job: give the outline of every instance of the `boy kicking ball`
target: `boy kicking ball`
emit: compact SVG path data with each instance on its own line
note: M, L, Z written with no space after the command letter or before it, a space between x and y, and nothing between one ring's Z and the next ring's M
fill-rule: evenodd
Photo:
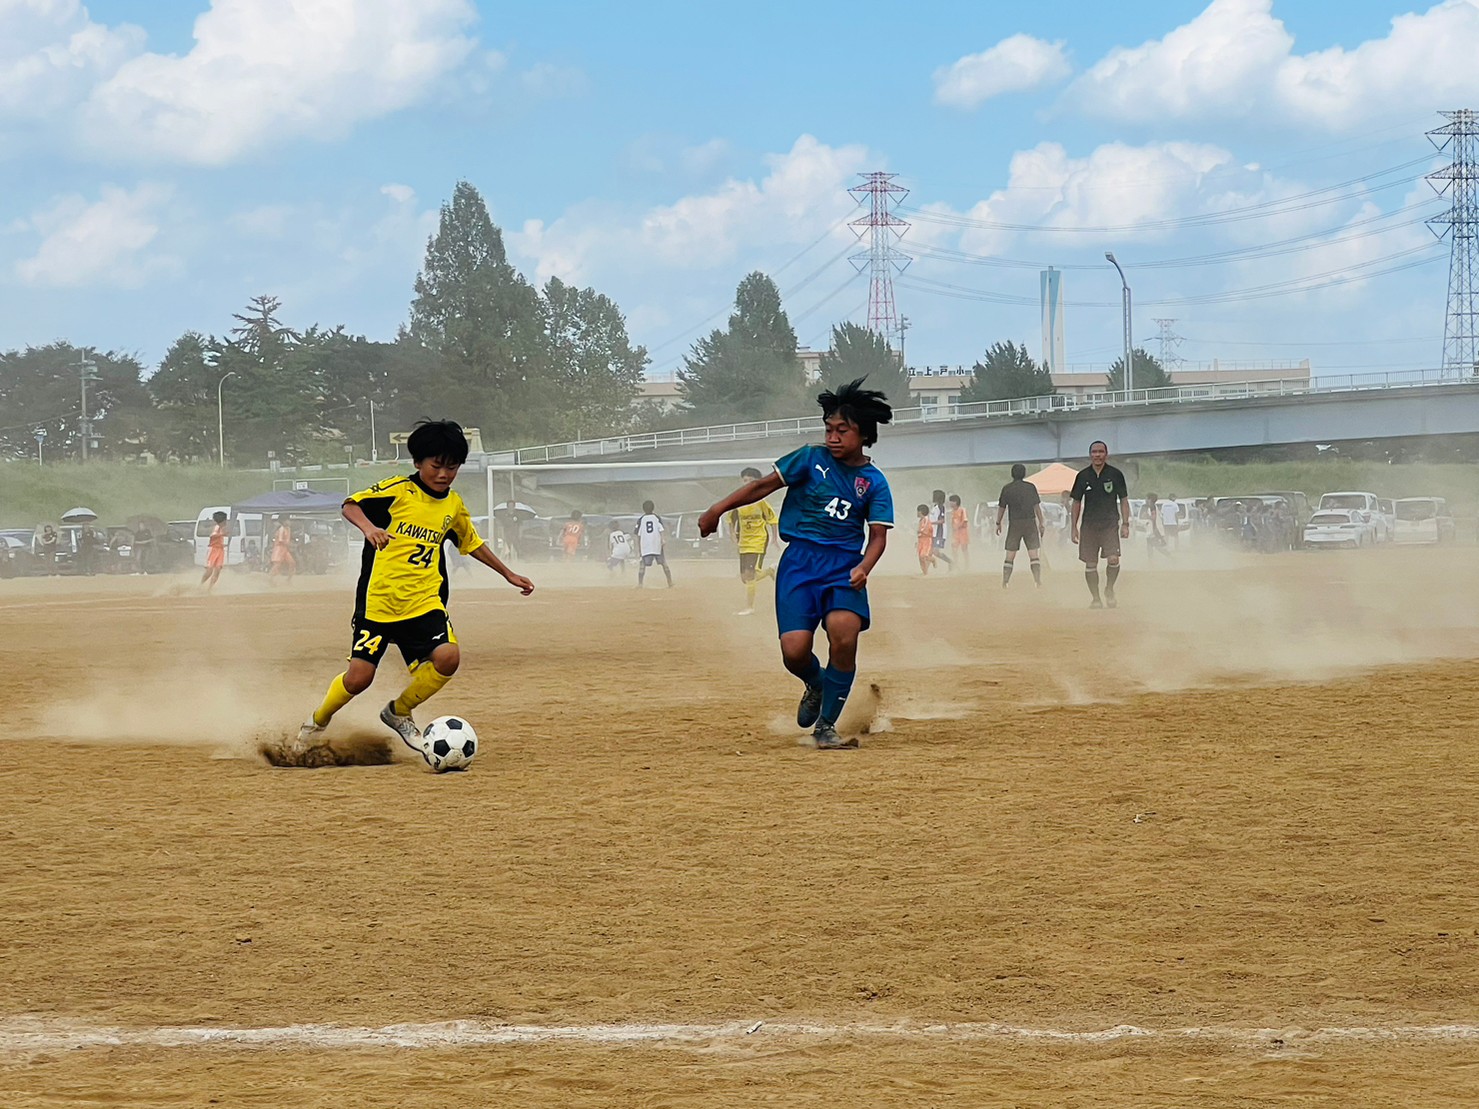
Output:
M446 609L449 578L442 544L450 539L459 551L496 571L527 597L535 588L531 580L511 571L477 534L463 500L450 488L470 449L460 426L450 421L420 422L406 441L416 472L386 480L347 498L341 514L365 535L352 627L352 645L347 669L333 680L323 701L298 731L296 754L319 744L332 716L372 684L380 662L391 643L397 646L412 676L405 690L381 711L380 719L421 755L421 735L411 711L441 689L458 669L461 654Z
M871 624L866 580L885 550L888 529L893 526L893 505L886 477L862 451L876 442L878 425L891 421L891 409L881 392L863 389L863 378L817 397L824 416L825 446L806 446L779 459L769 475L752 480L706 510L699 519L700 535L713 535L725 513L758 501L785 486L786 492L779 518L779 534L788 544L776 571L776 612L784 666L806 684L796 716L799 727L812 727L817 749L856 748L857 739L841 739L835 727L854 681L858 636ZM812 650L817 626L826 628L830 658L825 670Z

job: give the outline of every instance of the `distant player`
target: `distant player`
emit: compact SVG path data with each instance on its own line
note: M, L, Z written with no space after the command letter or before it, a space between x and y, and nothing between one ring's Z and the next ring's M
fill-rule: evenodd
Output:
M953 560L945 553L948 541L949 515L945 490L935 489L932 494L932 503L929 509L929 516L933 529L933 544L935 560L942 562L953 572Z
M470 449L460 426L452 421L420 422L406 441L416 470L411 474L388 479L345 499L341 514L365 536L352 621L352 643L347 670L333 679L322 703L299 729L299 751L317 742L333 716L374 681L377 668L392 643L397 646L412 676L405 690L381 710L380 717L411 748L421 754L421 734L412 718L413 709L441 689L460 666L460 650L447 613L448 576L443 543L450 540L460 552L491 568L527 597L534 589L533 582L507 568L477 533L462 498L450 489Z
M290 527L282 517L277 517L276 522L277 526L274 532L272 549L270 557L269 578L285 577L290 583L296 571L296 559L292 550L293 535Z
M758 581L776 576L774 568L765 566L764 562L772 537L776 532L778 520L774 510L767 501L762 500L753 504L744 505L729 513L729 523L738 545L739 575L746 588L746 607L736 615L748 615L753 614ZM755 467L746 467L740 476L747 481L758 480L762 475Z
M661 519L655 514L654 501L648 500L643 503L643 514L636 523L635 533L640 559L637 587L642 589L648 565L657 564L662 567L669 589L673 586L672 575L665 556L665 527Z
M561 530L560 541L564 556L564 560L568 562L575 560L585 534L585 525L582 518L582 513L578 510L573 510Z
M218 581L226 560L226 545L229 533L227 526L227 513L218 510L212 514L213 527L209 537L205 571L200 583L210 592Z
M1027 547L1031 572L1036 586L1041 587L1041 538L1045 531L1045 521L1042 510L1040 494L1036 486L1025 480L1026 466L1018 463L1011 468L1012 481L1003 487L999 495L995 529L997 535L1001 535L1003 518L1007 519L1002 585L1003 589L1007 587L1013 572L1016 554L1023 545Z
M609 532L607 568L613 575L619 572L624 572L627 560L631 557L631 537L626 534L619 524L613 522L610 526Z
M969 516L963 505L960 495L951 495L949 498L950 512L951 542L952 557L961 564L962 571L969 569L970 523Z
M934 526L931 519L930 506L922 503L917 506L917 542L916 547L921 573L926 575L935 564L934 537Z
M748 483L707 509L699 518L700 535L713 535L724 513L758 501L785 486L786 493L779 518L779 534L788 544L776 572L776 610L783 665L806 685L796 714L799 727L814 727L813 738L817 749L857 747L857 739L842 740L835 727L854 681L858 636L870 626L867 578L885 551L888 529L893 526L893 503L886 478L862 451L876 441L878 425L891 421L891 409L881 392L863 389L860 379L817 397L824 416L825 446L805 446L777 460L773 473ZM817 626L824 626L829 641L829 659L825 671L812 649Z
M1127 483L1122 472L1107 463L1108 447L1103 441L1095 440L1090 446L1090 465L1079 471L1070 494L1072 501L1072 541L1079 546L1079 557L1085 567L1086 582L1092 597L1091 608L1116 607L1115 585L1120 572L1121 540L1130 536L1130 515ZM1104 597L1101 601L1097 563L1101 555L1107 560L1107 577Z

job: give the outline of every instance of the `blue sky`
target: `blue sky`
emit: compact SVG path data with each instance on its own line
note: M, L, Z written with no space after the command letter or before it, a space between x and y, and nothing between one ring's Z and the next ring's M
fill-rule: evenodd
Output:
M457 0L225 0L155 3L0 0L0 153L7 182L0 209L0 349L67 341L138 354L151 368L184 330L224 333L252 295L277 295L286 324L336 326L388 340L404 320L427 237L459 178L479 188L522 273L594 286L620 304L656 375L672 372L697 336L724 320L738 280L755 268L774 274L803 345L825 346L831 323L867 320L867 281L847 260L861 249L846 222L861 215L847 191L864 171L891 171L910 192L899 213L912 224L899 246L915 258L894 289L913 364L969 363L994 341L1014 338L1039 354L1038 268L1064 269L1068 362L1107 364L1120 350L1119 280L1102 256L1114 250L1134 289L1136 342L1159 353L1157 319L1171 319L1188 361L1311 361L1318 374L1435 366L1441 362L1449 251L1421 221L1446 209L1422 175L1447 162L1426 140L1440 110L1479 106L1479 3L1280 0L1048 5L753 2L742 9L674 2L503 4Z

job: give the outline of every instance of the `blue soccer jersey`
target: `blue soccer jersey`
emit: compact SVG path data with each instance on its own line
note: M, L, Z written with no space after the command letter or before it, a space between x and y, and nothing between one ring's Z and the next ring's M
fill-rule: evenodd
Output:
M868 524L893 526L893 502L885 475L870 462L856 468L841 464L822 446L809 444L779 459L774 466L787 487L779 518L779 534L788 542L799 540L860 554L865 545Z

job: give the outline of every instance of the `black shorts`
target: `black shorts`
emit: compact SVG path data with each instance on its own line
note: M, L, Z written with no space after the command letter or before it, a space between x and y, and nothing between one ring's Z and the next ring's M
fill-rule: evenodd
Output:
M394 642L408 666L428 659L438 646L457 643L447 612L441 608L406 620L389 622L374 621L357 615L351 621L353 636L350 657L378 666L388 646Z
M641 564L644 568L651 565L656 564L667 566L665 553L658 553L656 554L646 554L641 556Z
M1106 524L1080 525L1079 559L1086 564L1097 561L1101 554L1106 558L1119 556L1121 552L1121 525L1117 523Z
M765 552L740 552L739 557L739 568L741 580L748 581L754 577L763 566Z
M1017 552L1024 543L1029 551L1040 549L1040 535L1035 519L1024 522L1009 522L1005 538L1005 551Z

